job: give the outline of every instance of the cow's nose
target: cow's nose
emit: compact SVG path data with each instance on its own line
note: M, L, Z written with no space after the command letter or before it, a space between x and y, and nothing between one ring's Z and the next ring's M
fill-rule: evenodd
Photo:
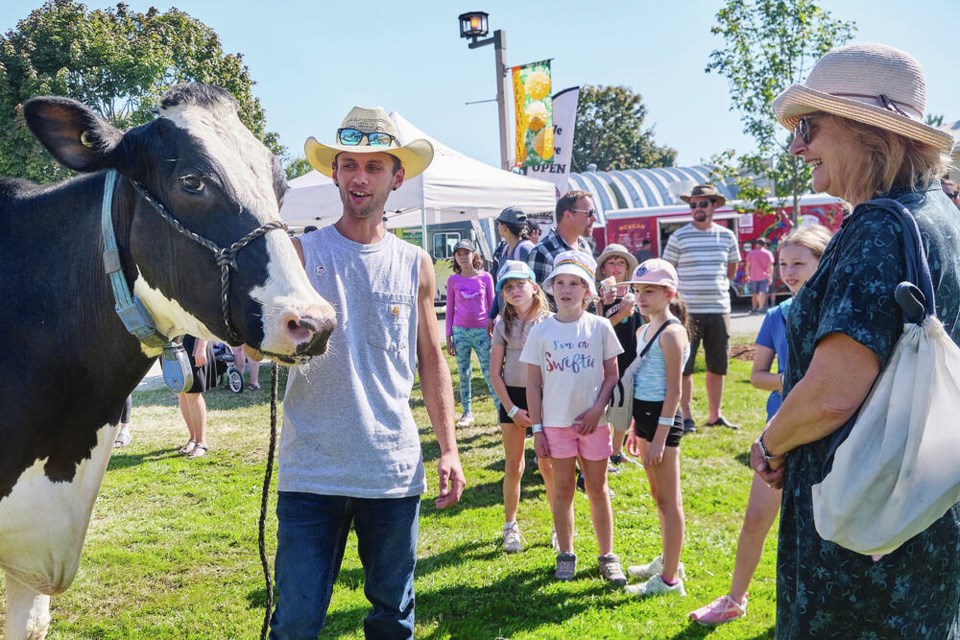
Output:
M336 318L333 309L328 305L315 304L308 307L301 313L297 313L290 311L284 313L282 317L282 323L288 339L295 349L296 354L300 356L311 356L322 355L326 350L330 334L336 327Z

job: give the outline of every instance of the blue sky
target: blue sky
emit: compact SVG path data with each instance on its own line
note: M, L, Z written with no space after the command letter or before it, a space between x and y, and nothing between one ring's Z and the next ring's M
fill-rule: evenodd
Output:
M469 50L459 37L457 15L472 9L490 13L490 27L506 32L508 65L553 58L554 90L582 84L625 85L642 94L657 141L679 150L678 165L693 165L724 149L751 150L752 142L742 134L737 114L729 111L729 92L724 78L704 72L709 53L723 43L709 31L723 0L613 0L533 2L486 0L480 2L367 0L362 3L337 3L314 0L180 0L176 2L126 0L135 11L176 6L219 32L225 52L241 52L257 85L254 90L266 109L268 126L295 155L302 155L302 142L311 135L330 142L342 118L355 103L398 111L432 136L469 155L493 165L500 165L496 103L464 104L495 97L494 47ZM910 51L926 67L928 82L928 112L944 115L949 123L960 118L960 72L957 65L960 33L955 0L820 0L835 17L857 21L857 40L882 42ZM41 2L6 0L0 4L0 30L7 32ZM116 3L91 0L85 3L89 8L105 8ZM913 16L903 14L909 5Z

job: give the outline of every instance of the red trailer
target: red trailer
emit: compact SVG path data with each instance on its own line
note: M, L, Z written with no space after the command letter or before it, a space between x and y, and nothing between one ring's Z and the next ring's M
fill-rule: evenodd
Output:
M600 250L609 243L619 243L635 254L641 249L641 243L645 238L651 240L650 249L654 258L660 255L671 233L692 221L688 205L672 205L661 207L614 210L606 212L606 224L604 228L594 230L594 237ZM788 206L778 208L774 214L764 214L757 212L739 213L728 203L715 211L714 222L731 228L737 236L742 254L744 245L760 237L767 239L775 256L779 240L794 227L791 219L792 200ZM838 230L844 214L844 203L838 198L822 195L807 195L800 198L800 224L821 224L834 231ZM731 295L738 297L750 295L746 290L742 262L737 277L732 284ZM786 288L776 275L772 295L781 295L787 293Z

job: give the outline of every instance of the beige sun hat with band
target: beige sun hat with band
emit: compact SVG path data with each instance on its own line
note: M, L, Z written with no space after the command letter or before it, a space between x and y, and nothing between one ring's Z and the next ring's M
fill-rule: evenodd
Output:
M310 136L306 141L304 147L306 159L317 171L332 178L334 160L338 154L343 152L358 153L387 153L399 159L405 171L405 178L409 179L422 173L432 161L434 154L433 145L426 139L417 139L401 146L396 126L382 107L367 108L355 105L343 120L338 131L345 129L355 129L364 133L384 133L392 136L389 145L370 145L369 136L364 135L358 145L335 144L326 146Z
M791 85L773 101L774 111L780 123L789 130L793 130L802 116L816 112L825 112L874 126L930 145L941 151L950 152L954 143L953 135L923 123L926 100L925 74L922 66L912 55L895 48L877 43L862 43L843 46L828 52L817 62L804 83Z

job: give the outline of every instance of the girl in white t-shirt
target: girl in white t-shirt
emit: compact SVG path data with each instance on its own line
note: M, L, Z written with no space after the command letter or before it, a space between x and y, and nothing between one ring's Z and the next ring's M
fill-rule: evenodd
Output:
M580 458L587 496L590 501L592 522L600 553L598 560L601 577L616 584L627 583L618 558L613 552L613 518L607 484L607 463L612 451L609 426L603 412L619 377L616 357L623 351L608 319L585 312L589 302L597 296L594 276L596 264L592 257L579 251L566 251L556 256L553 269L543 284L545 290L555 298L557 313L531 329L519 361L528 364L526 389L530 418L533 423L535 450L539 459L551 458L553 465L553 499L551 505L559 547L555 577L559 580L572 580L575 576L577 559L573 549L573 503L576 481L576 461Z
M496 287L497 294L502 297L499 315L493 330L490 366L491 383L500 403L499 414L505 457L503 487L505 522L503 529L503 546L507 553L521 552L523 548L519 529L516 521L524 463L526 432L532 425L527 408L526 388L527 366L518 360L531 329L551 314L546 297L535 281L535 274L525 261L506 261L501 268ZM548 502L552 502L553 487L552 467L549 459L541 458L537 461L546 490Z
M685 595L683 566L680 560L685 526L680 485L679 446L683 431L683 420L679 409L683 367L690 354L688 335L683 323L683 308L677 293L678 277L674 266L662 259L650 259L638 266L631 280L641 313L649 322L637 331L637 353L641 353L648 344L644 357L629 366L635 368L633 413L634 425L627 442L627 452L642 459L652 495L656 503L661 532L662 554L648 564L628 567L628 575L647 579L643 583L626 587L627 592L641 596L664 594Z

